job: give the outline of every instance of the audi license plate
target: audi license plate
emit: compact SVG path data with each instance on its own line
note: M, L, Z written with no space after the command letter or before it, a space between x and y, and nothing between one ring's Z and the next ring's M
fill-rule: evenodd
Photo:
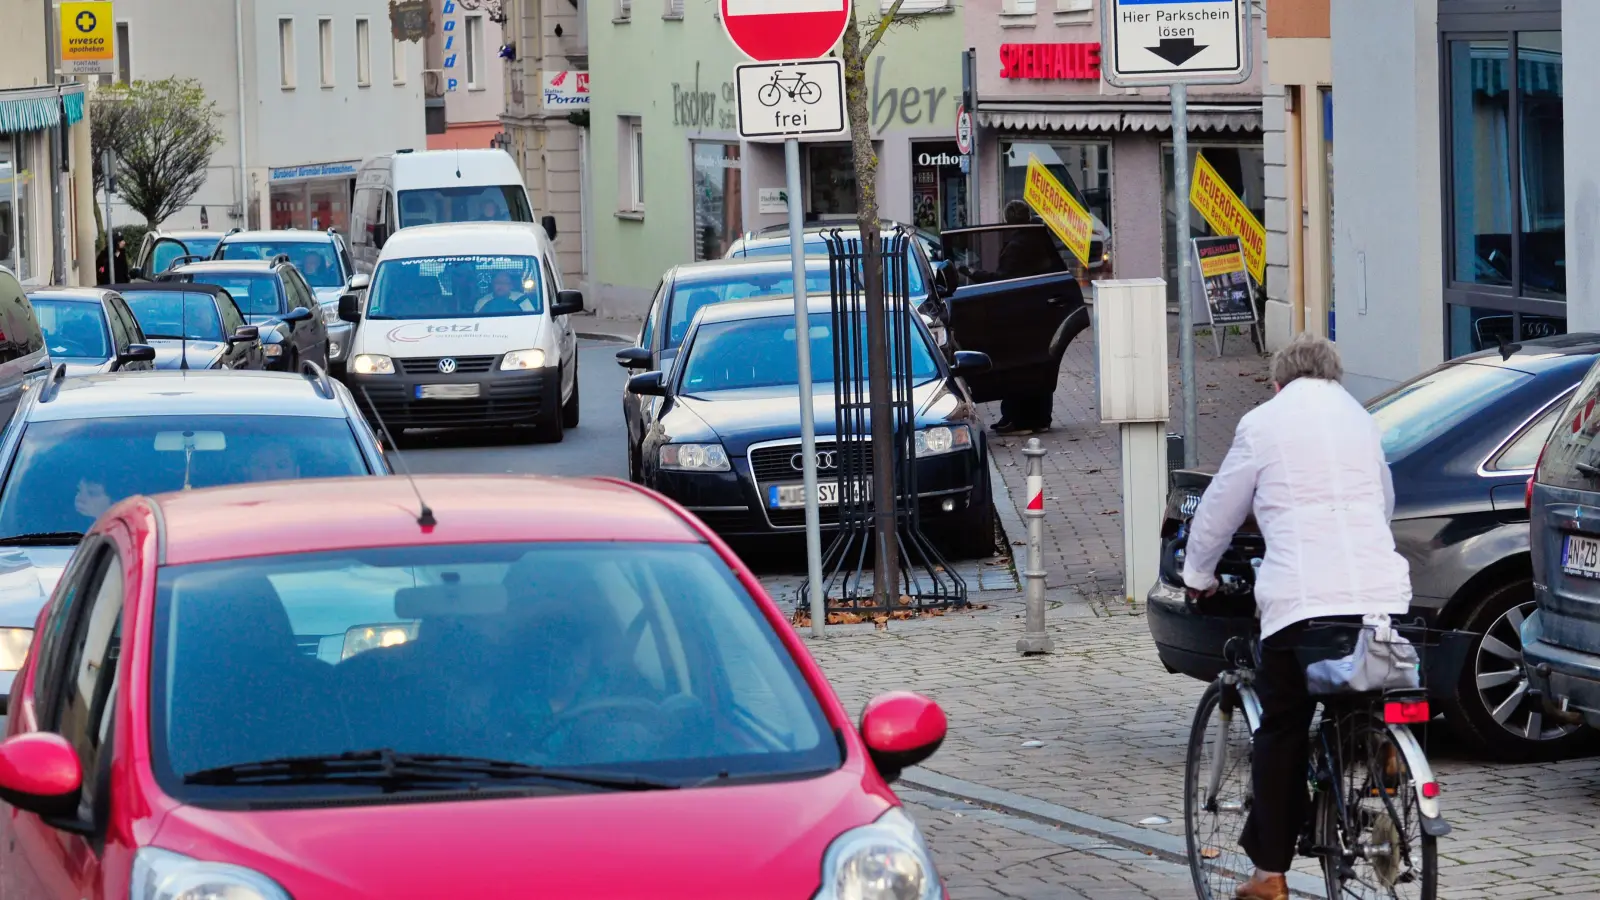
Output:
M1562 566L1564 572L1588 578L1600 579L1600 540L1572 535L1565 538Z
M768 490L769 508L778 509L799 508L805 506L805 490L803 484L787 484L785 485L769 485ZM818 506L830 506L839 505L840 487L838 482L818 482ZM871 496L870 480L858 490L859 496L855 502L866 502Z
M449 400L478 398L480 394L480 385L475 383L468 384L422 384L416 386L416 399L438 399Z

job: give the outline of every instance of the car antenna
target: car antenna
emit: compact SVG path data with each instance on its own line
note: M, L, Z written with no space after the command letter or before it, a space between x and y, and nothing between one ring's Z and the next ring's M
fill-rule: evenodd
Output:
M412 474L404 461L398 445L371 399L365 385L359 385L362 395L372 415L389 446L393 448L396 462L400 465L402 472L417 499L419 506L419 513L416 520L418 525L426 531L438 524L433 512L424 499Z
M455 158L455 176L459 179L462 177L460 169L459 148L456 148Z
M1503 361L1509 360L1510 356L1522 348L1521 343L1507 343L1504 337L1497 338L1499 346L1498 348Z

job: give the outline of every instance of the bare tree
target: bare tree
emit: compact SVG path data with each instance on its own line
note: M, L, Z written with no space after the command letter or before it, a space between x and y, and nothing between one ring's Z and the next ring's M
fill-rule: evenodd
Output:
M882 245L876 183L879 160L873 148L866 82L866 63L897 19L904 0L895 0L887 11L861 22L854 6L842 42L847 113L852 137L858 227L860 234L866 300L869 402L872 409L871 434L874 473L894 472L894 424L891 416L884 414L892 400L888 355L887 321L882 270ZM873 605L892 610L899 596L900 572L894 477L873 478L874 533L876 540Z
M118 192L129 207L140 213L152 229L185 205L204 183L212 152L223 140L216 103L209 100L199 79L168 78L100 88L92 93L91 138L95 152L95 185L104 186L105 174L101 169L105 150L110 149L116 158Z

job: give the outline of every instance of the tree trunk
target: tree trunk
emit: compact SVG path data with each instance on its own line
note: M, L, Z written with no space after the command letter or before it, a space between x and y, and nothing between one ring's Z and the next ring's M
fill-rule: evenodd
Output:
M874 528L875 536L874 605L892 611L901 592L896 505L894 418L892 414L892 391L888 360L888 340L881 253L881 228L878 212L876 185L878 159L872 145L862 38L853 7L843 42L847 110L853 144L858 226L860 231L866 306L869 401L872 453Z

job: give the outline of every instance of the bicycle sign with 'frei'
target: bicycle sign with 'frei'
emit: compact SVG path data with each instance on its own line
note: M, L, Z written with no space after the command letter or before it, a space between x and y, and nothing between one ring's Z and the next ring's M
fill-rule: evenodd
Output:
M746 140L779 140L792 137L842 134L846 129L842 62L836 58L811 61L745 64L735 67L739 134Z

